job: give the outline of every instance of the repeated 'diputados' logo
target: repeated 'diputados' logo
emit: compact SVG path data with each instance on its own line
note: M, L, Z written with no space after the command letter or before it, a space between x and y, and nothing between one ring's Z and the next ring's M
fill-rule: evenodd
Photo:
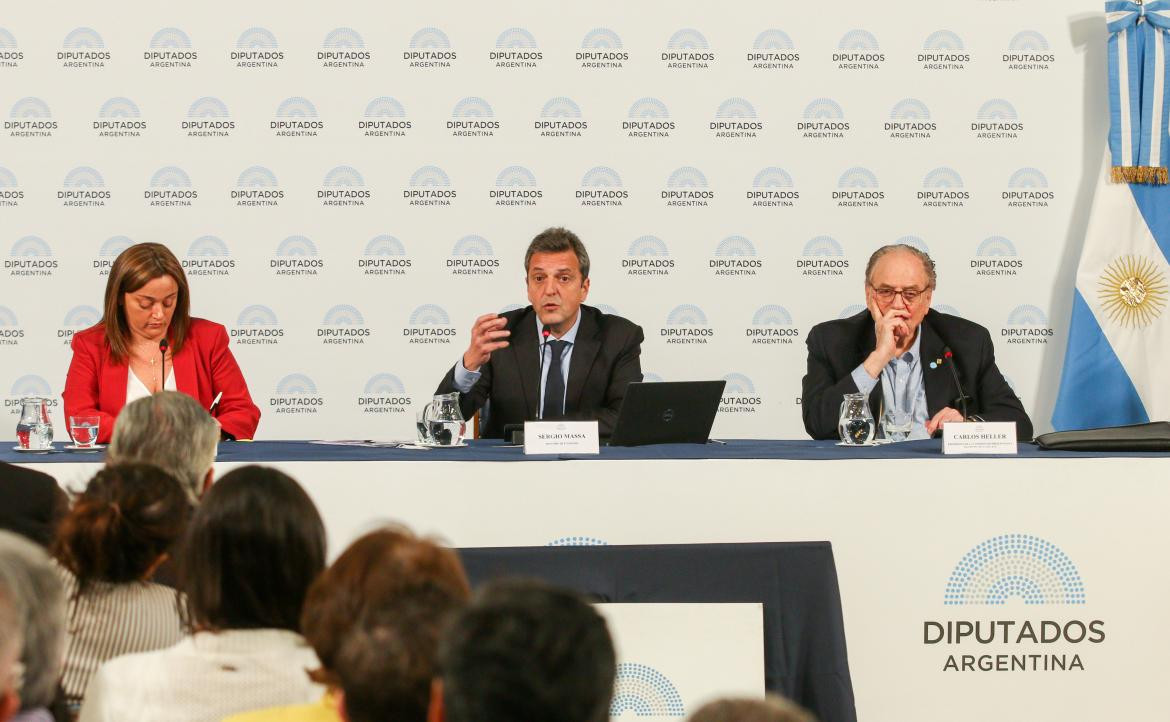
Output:
M976 113L976 120L970 123L970 129L977 140L993 141L1011 140L1020 138L1024 130L1024 125L1012 103L1003 99L991 99L982 104Z
M111 59L111 53L106 47L101 35L94 29L86 27L78 27L65 36L61 48L57 53L57 59L61 64L62 68L72 69L93 68L104 68Z
M357 127L364 137L405 137L412 126L412 121L408 118L405 108L397 99L387 96L382 96L372 100L367 104L363 116L357 123Z
M209 96L196 99L188 109L187 116L180 124L180 129L187 137L216 138L225 138L230 136L236 125L226 104L221 99Z
M258 165L254 165L243 170L238 177L234 188L230 190L230 199L236 207L249 207L253 208L272 207L278 207L284 196L284 192L281 188L277 177L273 171L266 167Z
M761 272L764 266L764 259L760 257L753 243L747 238L741 235L733 235L725 238L716 245L711 256L708 260L708 268L714 276L727 278L732 277L755 276Z
M51 138L58 127L58 122L53 119L51 109L45 101L36 97L26 97L17 101L11 108L8 119L4 121L3 128L10 137L23 138Z
M691 28L677 30L668 40L665 49L660 54L660 59L665 68L675 70L707 70L716 62L716 53L711 49L705 36L698 30Z
M427 165L416 170L409 179L409 186L403 190L403 197L408 201L408 205L422 207L450 207L457 196L457 191L452 185L450 178L442 168L434 165Z
M101 173L92 167L80 166L69 171L64 178L61 189L57 191L57 197L63 207L72 208L89 208L104 207L111 199L111 191L105 187L105 183Z
M581 207L621 207L629 197L629 191L624 188L621 176L615 169L605 166L596 166L585 173L575 195Z
M266 305L256 304L247 306L238 314L236 324L229 332L233 343L242 345L257 346L276 346L285 338L285 330L274 311Z
M745 196L752 207L763 208L793 208L800 197L800 192L796 187L792 176L783 168L776 166L762 168L753 178L752 187L745 192Z
M192 45L191 39L183 30L173 27L159 29L151 38L148 49L144 51L143 58L149 68L162 69L184 69L192 67L194 62L198 60L199 53Z
M673 171L667 180L665 189L660 192L662 199L667 207L676 208L707 207L715 198L715 191L709 188L705 175L697 168L689 166L684 166Z
M400 378L396 375L391 373L378 373L368 379L364 386L356 404L363 414L404 414L408 412L412 404L412 400Z
M819 235L809 240L803 248L801 254L795 261L795 266L802 276L833 277L842 277L850 267L850 263L841 244L831 236L825 235Z
M320 326L317 330L317 336L323 345L364 345L373 333L367 325L361 312L354 305L340 304L334 306L327 311Z
M279 104L276 110L276 117L268 124L276 137L316 137L325 129L324 121L318 117L317 109L313 103L306 98L295 96L286 99Z
M10 277L25 277L48 278L53 276L59 265L58 261L54 256L52 249L46 241L38 236L30 235L21 238L14 243L10 250L9 255L4 261L4 267Z
M543 55L534 36L524 28L515 27L503 31L497 38L494 49L489 53L489 59L496 69L528 69L537 68L543 59Z
M236 68L249 69L275 69L279 68L284 59L284 53L280 48L277 38L272 32L265 28L259 27L253 27L244 31L237 40L234 49L230 51L229 59Z
M13 69L18 68L24 59L24 52L19 48L16 37L7 28L0 28L0 69Z
M794 70L801 57L791 38L787 33L780 29L772 28L763 31L756 36L751 49L747 52L746 59L752 69L777 71L784 70Z
M763 399L751 378L744 374L732 372L723 377L725 384L719 407L719 413L752 414L758 413L763 404Z
M844 111L841 105L831 98L819 98L810 102L805 108L802 114L802 119L796 122L796 130L803 139L845 139L850 130L850 122L846 119Z
M323 207L336 207L336 208L365 206L368 201L372 200L371 191L366 185L365 181L360 172L351 166L343 165L334 168L327 172L322 182L322 186L317 190L317 197Z
M8 168L0 166L0 208L14 208L20 206L20 201L24 199L24 192L20 185L17 176Z
M750 102L742 98L735 97L727 99L720 104L716 110L714 119L709 122L709 128L716 139L755 139L765 128L764 122L758 118L755 108Z
M1047 208L1051 202L1055 202L1055 193L1049 186L1048 180L1044 173L1035 168L1025 167L1014 171L1008 179L1007 189L1001 192L1001 198L1008 208Z
M365 47L364 40L358 32L350 28L341 27L333 30L326 35L316 57L322 68L338 69L343 68L352 69L365 68L372 59L370 50Z
M602 69L619 69L624 67L625 62L629 62L629 53L624 49L621 37L614 30L607 28L595 28L587 33L582 40L581 45L575 56L579 68L595 70Z
M161 168L152 175L148 187L144 192L144 199L149 207L160 208L186 208L192 206L199 196L198 190L185 170L176 166L167 166Z
M889 119L883 125L883 129L891 139L909 139L924 140L931 139L938 128L937 122L931 118L931 114L927 105L920 100L913 98L906 98L895 104L891 110Z
M970 199L970 192L965 189L962 177L955 169L948 167L939 167L928 172L923 180L923 188L917 192L917 198L923 207L944 208L964 208Z
M668 345L705 345L709 343L716 333L711 326L706 315L699 306L691 304L683 304L677 306L668 313L664 326L660 328L660 335Z
M996 235L983 239L976 248L974 255L969 261L970 267L975 276L987 278L1017 276L1024 269L1024 262L1011 240L1003 236Z
M485 99L475 96L468 96L458 101L452 111L451 117L445 124L452 137L481 138L491 138L501 128L500 121L496 119L491 105Z
M218 237L213 235L206 235L195 239L188 248L186 255L181 261L187 276L218 277L229 277L236 268L236 263L226 243Z
M489 192L489 198L495 206L508 207L531 207L536 206L543 196L543 191L534 173L524 166L514 165L505 168L497 175L494 186Z
M542 107L539 119L534 121L533 127L540 137L547 138L580 138L588 128L588 122L584 117L580 106L570 98L561 96L549 99Z
M832 54L832 59L838 70L853 71L864 71L881 70L886 60L886 55L881 51L879 41L871 32L861 29L856 29L846 33L839 41L836 51Z
M413 259L408 256L404 244L397 238L391 235L384 234L373 237L366 245L361 256L357 260L357 266L363 275L372 276L405 276L413 265Z
M446 33L439 28L431 27L424 27L413 34L409 42L409 49L403 51L403 59L408 68L428 70L451 68L457 59L457 51L453 47Z
M20 323L18 318L13 310L4 306L0 306L0 346L19 346L25 337L25 332Z
M650 139L655 138L669 138L676 129L676 122L671 119L669 110L665 103L656 98L646 97L636 101L631 105L626 118L621 124L621 129L628 138Z
M451 325L450 318L445 309L435 304L424 304L415 308L410 314L407 326L403 328L403 335L410 344L428 344L451 345L457 334L457 329Z
M76 332L84 330L97 324L101 318L101 311L90 305L80 305L74 307L67 312L62 322L61 327L57 329L57 338L64 345L69 345Z
M269 261L269 267L275 275L283 277L314 277L324 270L325 264L323 259L319 255L316 245L308 238L302 235L294 235L286 238L279 243L274 255Z
M933 71L946 71L965 70L967 63L971 62L971 55L965 48L962 38L950 30L939 30L930 34L924 41L922 50L917 54L917 62L921 64L922 69Z
M840 208L879 208L885 197L885 192L881 190L879 181L875 173L869 169L860 166L847 169L838 179L837 188L831 192L831 197L836 206Z
M1006 69L1014 71L1023 71L1027 72L1048 71L1056 61L1056 56L1045 36L1038 32L1030 30L1025 30L1015 34L1009 42L1007 50L1002 54L1001 61Z
M4 400L4 407L13 415L21 414L22 408L22 397L29 396L35 396L45 398L49 407L54 410L60 406L61 400L58 394L54 393L49 383L41 376L34 374L27 374L16 379L10 388L9 397ZM0 319L0 329L3 329L3 321ZM2 336L0 336L0 345L2 345Z
M147 130L148 126L147 120L143 117L138 105L131 99L123 97L113 97L104 102L99 109L97 118L92 123L92 127L97 137L106 138L139 137Z
M325 398L320 394L314 380L305 374L295 373L284 377L278 382L274 394L269 397L269 405L273 413L284 415L289 414L315 414L325 407Z
M671 258L669 247L660 237L647 235L635 239L628 248L626 256L621 259L621 268L628 276L649 277L664 277L672 274L676 265L675 260Z
M1037 306L1028 304L1023 304L1014 308L1010 313L1004 327L1001 328L1001 336L1008 344L1019 345L1043 345L1048 343L1054 335L1054 330L1050 325L1047 315Z
M92 268L102 277L108 276L114 260L125 250L134 244L133 240L126 236L120 235L109 238L103 242L98 251L97 255L92 261Z
M745 328L745 336L752 345L794 345L796 340L800 338L800 331L794 324L790 312L782 306L774 304L768 304L757 309L752 317L750 325Z
M455 243L449 256L446 260L446 267L451 275L466 276L492 276L499 270L500 263L489 241L482 236L473 234L461 238Z

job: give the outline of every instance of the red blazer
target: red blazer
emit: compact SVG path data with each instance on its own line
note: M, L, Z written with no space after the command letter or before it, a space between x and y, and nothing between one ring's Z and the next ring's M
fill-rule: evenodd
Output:
M210 407L216 395L222 391L223 395L214 413L223 430L237 439L250 439L254 436L261 412L253 402L238 364L228 347L230 340L223 325L193 317L182 350L173 355L172 362L176 388L198 400L205 409ZM110 356L101 324L74 334L71 344L73 354L63 393L66 422L71 415L97 415L101 418L98 443L107 443L111 438L116 417L125 404L129 371L127 363L115 363Z

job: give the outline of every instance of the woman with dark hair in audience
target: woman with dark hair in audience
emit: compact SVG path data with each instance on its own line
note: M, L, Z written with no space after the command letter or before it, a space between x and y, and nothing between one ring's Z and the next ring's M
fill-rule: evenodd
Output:
M307 703L319 698L324 689L310 680L306 672L319 666L315 655L300 634L300 612L309 586L325 565L325 531L317 510L303 489L282 471L247 465L231 471L214 484L201 501L178 554L180 589L186 596L186 622L193 635L168 649L119 657L104 664L92 680L81 710L81 721L120 722L166 720L173 722L217 721L229 714L268 706Z
M402 722L425 722L431 681L434 676L439 633L446 618L465 605L471 592L464 570L456 552L427 539L419 538L405 528L385 528L365 534L348 547L310 588L301 618L302 630L322 664L313 673L313 678L328 686L329 692L315 704L268 709L233 717L224 722L338 722L342 683L339 660L347 646L353 646L356 629L371 625L380 636L376 663L362 665L368 692L345 689L345 701L377 706L393 712L384 718Z
M61 522L53 552L59 564L67 601L66 653L62 684L68 702L75 708L81 703L91 676L104 661L124 654L156 650L175 645L184 635L175 590L148 581L184 531L191 509L186 492L177 480L159 468L144 464L113 465L98 472Z

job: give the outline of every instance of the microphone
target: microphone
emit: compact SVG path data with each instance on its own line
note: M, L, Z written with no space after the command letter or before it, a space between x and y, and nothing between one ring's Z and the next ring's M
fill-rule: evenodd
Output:
M540 382L544 375L545 353L551 333L550 325L544 324L541 331L540 356L540 369L537 381L538 397L538 409L537 420L543 420L543 399L540 393L541 386Z
M960 378L955 365L954 355L949 346L944 346L943 351L943 355L951 372L954 383L957 390L958 394L954 401L959 405L964 421L969 420L968 408L968 404L970 397L966 395L961 384Z
M159 391L163 390L165 387L165 380L166 376L165 369L165 359L166 353L169 347L169 342L165 336L159 341L160 357L160 380Z

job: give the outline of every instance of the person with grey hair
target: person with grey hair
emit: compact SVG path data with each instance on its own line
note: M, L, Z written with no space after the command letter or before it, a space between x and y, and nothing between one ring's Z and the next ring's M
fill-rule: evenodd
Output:
M23 640L20 662L24 674L19 691L21 712L16 719L33 721L67 719L67 713L63 708L58 682L62 666L65 632L64 590L56 570L45 551L33 543L13 533L0 531L0 589L13 606Z
M22 649L23 636L12 594L0 579L0 722L6 722L19 710L20 700L17 682L19 675L19 659Z
M687 722L816 722L816 718L811 713L790 701L774 695L768 695L762 699L750 698L723 698L704 704L689 717Z
M610 435L629 382L641 381L640 352L644 334L640 327L626 319L583 304L590 290L588 253L577 235L564 228L549 228L532 239L525 254L525 281L529 307L479 316L473 325L469 347L440 383L436 393L459 392L461 410L466 419L487 405L481 424L483 437L503 438L505 427L536 419L598 420L600 435Z
M147 463L158 467L169 473L182 483L191 501L195 504L213 480L213 466L220 437L219 425L197 400L184 393L164 390L139 399L125 406L118 416L106 459L108 465L127 463Z
M807 337L807 374L803 377L801 407L805 428L813 439L837 439L839 410L844 395L860 393L868 397L870 407L879 426L886 410L910 422L909 438L927 438L941 432L943 423L970 420L1015 422L1019 440L1032 439L1032 424L1022 404L996 365L992 340L987 329L969 320L930 309L932 297L937 282L935 264L926 252L909 245L895 244L879 248L870 256L865 275L866 309L854 315L814 325Z

